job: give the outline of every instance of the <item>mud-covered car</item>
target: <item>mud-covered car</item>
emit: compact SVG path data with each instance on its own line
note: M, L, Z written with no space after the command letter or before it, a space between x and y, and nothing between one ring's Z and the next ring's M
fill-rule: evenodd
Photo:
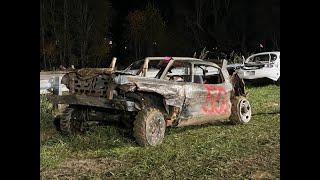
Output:
M228 64L229 71L230 73L230 69L234 69L234 70L238 75L239 77L244 79L247 80L257 80L268 79L274 82L278 85L280 85L280 53L279 51L276 51L272 52L266 52L255 54L252 55L247 58L242 65L235 66L231 64L229 66Z
M79 132L84 132L90 125L105 121L120 121L129 127L133 129L133 134L137 143L143 146L150 145L155 146L163 142L166 127L170 126L175 127L212 123L223 120L229 120L233 123L237 124L241 124L249 122L251 118L251 109L250 104L246 97L245 89L243 81L235 74L230 77L226 69L226 60L220 66L214 63L194 58L182 57L148 57L130 65L129 67L121 71L115 71L113 67L115 63L109 68L87 68L71 71L62 78L62 82L69 88L69 95L56 96L50 97L53 102L59 104L68 104L68 106L61 115L58 122L58 130L65 134L73 134Z

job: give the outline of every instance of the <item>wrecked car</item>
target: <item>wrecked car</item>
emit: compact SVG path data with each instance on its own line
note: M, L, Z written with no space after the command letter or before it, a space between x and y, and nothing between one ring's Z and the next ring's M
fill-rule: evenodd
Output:
M265 52L251 55L245 60L244 61L242 65L235 66L231 64L229 65L228 66L229 72L231 68L232 69L237 73L239 77L244 79L247 80L257 80L266 79L271 80L277 84L278 85L280 85L280 54L279 50L274 52Z
M244 82L235 74L230 77L225 67L227 63L225 60L220 66L214 63L195 58L183 57L148 57L142 60L136 61L124 70L120 71L114 70L115 60L111 63L110 68L85 68L71 71L62 78L62 83L68 87L69 91L69 95L56 96L52 96L51 101L57 104L67 104L68 106L59 117L58 130L67 135L85 131L90 125L95 124L101 121L120 121L129 127L133 129L133 135L139 145L146 146L154 146L162 143L165 133L166 127L178 127L191 125L210 124L223 120L229 120L235 124L243 124L249 122L251 118L251 107L249 102L246 98Z

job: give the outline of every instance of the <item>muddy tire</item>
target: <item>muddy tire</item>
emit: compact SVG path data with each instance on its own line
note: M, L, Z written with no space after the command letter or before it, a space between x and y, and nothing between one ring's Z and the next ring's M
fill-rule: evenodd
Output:
M245 97L241 96L236 96L232 101L231 115L230 118L231 123L236 124L244 124L249 122L251 118L251 107L249 102Z
M80 111L73 108L66 108L62 114L60 115L59 120L59 121L54 123L58 123L59 122L59 126L57 128L62 134L67 135L71 135L84 132L85 129L83 127L83 120L77 115L81 112ZM57 127L57 124L56 125Z
M142 146L155 146L161 144L164 138L165 131L166 125L163 114L156 108L148 108L142 110L138 113L134 122L133 133L137 143Z

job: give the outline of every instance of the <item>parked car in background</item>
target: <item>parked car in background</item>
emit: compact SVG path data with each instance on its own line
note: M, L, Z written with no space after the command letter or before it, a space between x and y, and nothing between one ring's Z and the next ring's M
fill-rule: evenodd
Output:
M244 60L243 64L231 64L227 66L229 73L236 72L240 78L244 79L245 80L251 80L256 79L254 80L263 79L269 79L273 81L278 85L280 84L280 53L279 51L275 51L273 52L265 52L251 55L246 59Z

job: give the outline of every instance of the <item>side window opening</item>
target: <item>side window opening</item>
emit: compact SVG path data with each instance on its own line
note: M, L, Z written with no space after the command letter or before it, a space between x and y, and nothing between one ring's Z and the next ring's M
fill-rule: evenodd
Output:
M223 76L222 75L220 69L217 68L212 66L204 65L195 65L194 70L194 83L203 84L220 84L224 82Z
M171 67L169 69L165 77L166 80L177 82L191 82L191 65L188 63L183 62L175 61Z

